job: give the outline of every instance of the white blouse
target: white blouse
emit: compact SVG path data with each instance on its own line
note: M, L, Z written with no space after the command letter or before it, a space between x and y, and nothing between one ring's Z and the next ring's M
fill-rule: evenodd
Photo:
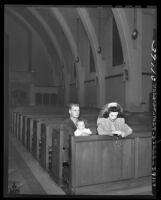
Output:
M77 129L74 133L75 136L83 136L92 134L91 130L86 128L82 130Z
M112 121L108 118L98 118L97 121L97 130L99 135L106 135L113 136L113 135L112 131L116 131L120 130L122 133L122 137L125 137L131 134L132 134L133 130L125 123L125 119L123 118L118 118L114 121Z

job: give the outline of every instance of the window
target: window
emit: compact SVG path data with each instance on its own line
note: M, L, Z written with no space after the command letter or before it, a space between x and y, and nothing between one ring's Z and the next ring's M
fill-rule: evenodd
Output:
M43 96L43 104L45 105L49 105L49 94L48 93L44 93Z
M90 48L90 64L89 62L90 73L95 72L96 72L95 67L95 65L92 51L91 46Z
M119 34L116 23L114 17L113 19L113 26L112 30L113 32L112 36L113 34L112 45L113 45L112 48L112 66L115 66L120 65L124 63L123 54L121 43Z
M54 93L36 93L36 105L56 105L56 103L57 95Z

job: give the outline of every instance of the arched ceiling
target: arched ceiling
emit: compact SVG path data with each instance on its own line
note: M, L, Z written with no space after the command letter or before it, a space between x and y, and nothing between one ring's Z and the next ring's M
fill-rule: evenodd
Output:
M66 57L70 53L73 58L73 63L78 53L77 44L77 19L80 18L79 13L77 7L71 6L72 7L67 6L62 7L46 6L33 6L17 5L12 6L8 5L7 7L12 10L23 18L24 18L27 23L34 29L38 32L47 48L49 54L52 60L53 52L56 52L59 60L60 60L61 66L65 66L66 61ZM86 10L89 14L92 23L95 28L98 23L98 18L100 10L100 7L91 8L87 7ZM107 19L111 12L111 8L102 8L101 11L101 16ZM69 51L67 55L65 53L63 48L65 45ZM59 66L56 70L57 71L63 70Z

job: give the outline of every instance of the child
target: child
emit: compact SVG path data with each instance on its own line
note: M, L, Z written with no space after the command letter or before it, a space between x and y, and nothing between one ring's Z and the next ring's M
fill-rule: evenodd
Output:
M92 134L91 130L89 128L85 128L85 122L83 120L79 120L77 123L77 128L75 132L74 133L75 136L87 136Z

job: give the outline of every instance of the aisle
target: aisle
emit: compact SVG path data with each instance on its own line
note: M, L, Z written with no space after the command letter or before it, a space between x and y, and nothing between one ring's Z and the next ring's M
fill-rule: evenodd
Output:
M9 186L10 188L14 181L15 182L20 194L40 194L47 195L45 194L59 195L63 195L65 194L61 188L56 185L56 184L47 173L32 156L12 134L9 134L9 149L8 170L8 180Z

